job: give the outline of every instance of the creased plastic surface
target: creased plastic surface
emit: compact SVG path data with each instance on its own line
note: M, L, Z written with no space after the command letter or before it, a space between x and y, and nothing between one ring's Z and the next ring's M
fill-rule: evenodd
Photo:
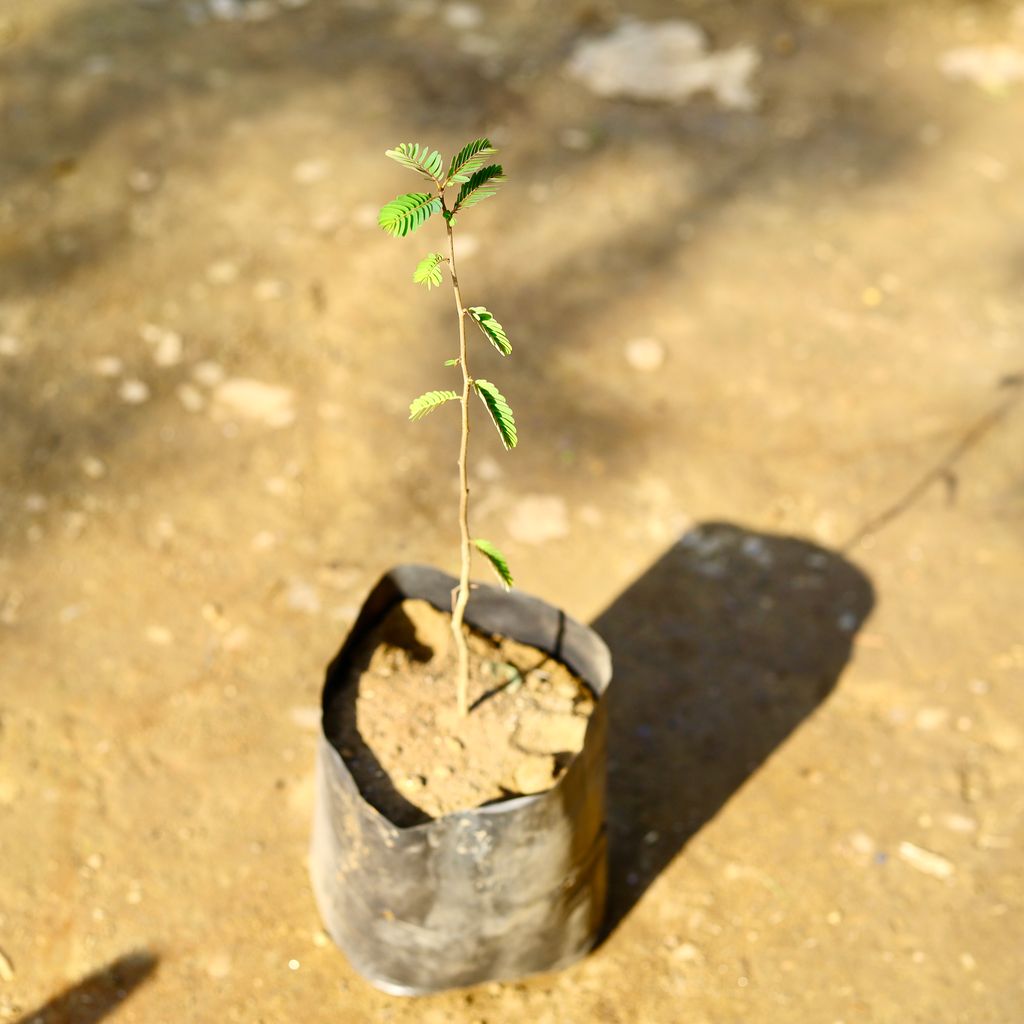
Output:
M606 646L593 631L536 598L483 586L473 592L465 617L471 625L536 646L565 662L590 686L598 698L581 751L556 785L545 793L511 799L406 828L397 827L363 799L341 756L329 740L333 699L346 680L350 653L395 604L406 598L420 598L448 611L455 579L430 567L402 566L385 575L370 594L342 648L329 667L323 695L323 727L318 752L316 802L310 865L314 893L327 930L355 968L375 986L396 994L418 994L563 968L585 954L596 941L606 903L607 875L604 792L607 708L603 695L611 679L611 660Z

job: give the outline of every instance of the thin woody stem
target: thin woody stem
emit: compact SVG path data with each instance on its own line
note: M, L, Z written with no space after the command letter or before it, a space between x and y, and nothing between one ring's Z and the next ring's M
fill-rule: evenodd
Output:
M458 656L457 683L458 708L460 716L468 714L468 691L469 661L468 648L462 627L469 596L472 547L469 528L469 482L468 477L469 405L472 383L467 364L467 345L465 325L466 312L462 300L456 270L452 224L448 220L446 224L449 244L450 271L459 322L459 356L463 379L463 389L461 399L461 416L462 426L458 464L460 484L459 513L461 544L461 567L459 584L454 596L451 626Z

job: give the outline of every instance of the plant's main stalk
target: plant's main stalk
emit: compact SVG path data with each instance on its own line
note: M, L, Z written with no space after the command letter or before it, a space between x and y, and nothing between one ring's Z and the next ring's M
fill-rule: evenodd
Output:
M445 366L460 365L463 385L461 395L451 389L426 391L410 403L410 420L418 420L440 406L461 399L461 437L458 463L460 492L459 513L461 566L458 586L452 592L452 629L457 656L457 697L460 716L468 714L469 652L462 626L470 594L471 561L474 545L490 562L506 590L515 584L505 556L488 540L471 537L469 527L468 447L470 426L470 395L475 391L483 402L506 450L514 448L519 440L511 407L493 382L472 377L468 367L466 320L471 318L500 355L509 356L512 346L503 327L485 306L464 306L456 270L453 227L455 214L492 196L504 178L502 165L485 163L495 151L487 137L468 143L453 159L446 174L441 153L415 143L403 143L385 155L431 181L436 191L401 194L381 208L377 222L388 234L404 238L435 214L443 214L447 232L449 256L433 251L420 261L413 274L413 281L426 285L428 291L442 283L441 263L448 261L459 323L459 358L446 360ZM450 209L445 200L446 188L458 186L458 193Z
M463 380L463 389L461 399L461 434L458 464L460 485L459 508L461 566L460 579L453 604L451 627L458 657L457 676L457 697L459 714L464 717L468 712L468 693L469 659L467 642L462 627L469 596L472 547L468 516L469 505L468 446L470 428L469 411L472 382L467 363L467 345L465 325L466 312L461 297L456 268L452 225L449 220L446 225L449 245L450 273L459 320L459 357Z

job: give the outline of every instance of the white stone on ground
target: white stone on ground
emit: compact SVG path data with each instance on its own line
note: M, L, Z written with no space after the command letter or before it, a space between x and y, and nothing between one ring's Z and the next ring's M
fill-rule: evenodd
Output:
M322 158L315 158L302 161L293 167L292 174L293 179L296 183L305 185L317 183L327 178L330 172L330 165L328 161Z
M183 351L183 340L180 334L174 330L150 323L146 323L140 329L140 336L151 348L152 356L157 366L168 367L176 365L181 362Z
M130 378L123 380L118 390L119 397L127 404L144 404L150 397L150 388L145 382L138 379Z
M94 456L87 456L82 459L81 465L82 471L89 479L97 480L106 475L106 465L102 460Z
M509 534L517 541L530 544L539 544L567 537L570 531L569 516L567 504L561 497L553 495L529 495L515 502L506 519L506 524Z
M999 92L1016 83L1024 81L1024 51L1004 44L961 47L947 51L939 59L939 69L949 80L970 82L988 91Z
M293 724L302 729L315 732L319 729L321 721L321 708L317 705L294 706L290 709L289 716Z
M476 5L464 2L453 2L446 5L443 12L444 20L448 26L455 29L466 30L479 27L483 21L483 13Z
M206 270L206 277L209 282L221 285L231 284L237 280L240 274L239 266L229 260L219 260L209 265Z
M294 394L291 389L247 378L230 378L217 385L213 393L213 413L218 419L239 418L259 423L272 428L288 427L295 419Z
M205 360L195 364L192 370L192 377L198 383L206 387L213 387L220 383L225 378L225 371L221 365L211 360Z
M112 378L120 376L124 369L124 365L123 360L116 356L110 355L97 357L93 364L94 372L98 375L103 377Z
M281 298L284 293L284 285L280 280L269 278L265 278L257 282L253 288L253 294L255 298L261 301L273 301Z
M710 92L723 107L736 110L752 110L758 102L749 80L760 64L760 56L753 47L742 45L711 52L706 35L700 27L690 22L676 19L653 23L627 21L602 38L583 40L576 45L568 64L568 72L600 96L683 103L699 92Z
M145 629L145 636L148 642L158 646L169 646L173 641L173 635L170 630L165 627L157 625L151 625Z
M317 588L305 581L296 578L289 583L285 596L286 605L293 610L316 615L321 609L321 600Z
M205 399L202 393L193 385L186 383L181 383L176 390L176 394L183 407L189 412L195 413L201 411L205 405Z
M655 339L649 338L638 338L630 341L626 344L625 351L626 360L632 368L642 372L654 372L663 365L665 357L663 345Z
M900 858L909 865L922 873L940 879L949 879L955 872L955 865L945 857L905 841L899 844L898 851Z

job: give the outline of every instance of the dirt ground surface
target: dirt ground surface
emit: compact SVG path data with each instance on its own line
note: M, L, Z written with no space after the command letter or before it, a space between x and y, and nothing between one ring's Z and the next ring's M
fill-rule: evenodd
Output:
M1024 7L1014 3L650 0L628 5L641 24L683 18L708 34L707 89L687 98L613 96L574 61L583 40L617 38L619 9L607 0L492 5L406 0L0 0L0 1020L63 1022L459 1022L1019 1024L1023 1019L1024 594ZM439 222L397 242L373 225L377 207L413 183L382 151L410 139L447 152L486 132L499 144L510 182L460 224L464 297L494 310L515 345L507 362L480 343L477 372L499 384L516 411L521 447L508 455L484 429L475 433L476 528L506 552L520 585L600 628L613 649L609 799L613 899L606 940L565 973L409 1001L382 994L360 979L322 934L305 873L321 675L368 589L388 565L413 561L455 567L453 416L406 423L408 400L450 382L454 324L450 296L412 285L412 266L441 239Z

